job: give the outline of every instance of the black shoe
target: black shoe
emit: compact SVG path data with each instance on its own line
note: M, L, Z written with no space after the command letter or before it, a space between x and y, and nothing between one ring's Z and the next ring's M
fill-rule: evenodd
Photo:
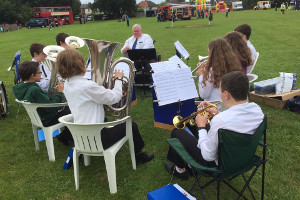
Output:
M57 140L64 144L66 146L68 146L72 143L67 139L65 138L63 134L60 134L56 136Z
M137 164L143 164L150 161L154 158L154 154L152 153L148 153L142 152L135 155L136 156L136 160Z
M176 168L175 170L175 165L169 162L166 162L165 165L166 170L171 174L172 174L176 177L182 180L188 180L189 176L187 171L186 171L182 173L177 172Z

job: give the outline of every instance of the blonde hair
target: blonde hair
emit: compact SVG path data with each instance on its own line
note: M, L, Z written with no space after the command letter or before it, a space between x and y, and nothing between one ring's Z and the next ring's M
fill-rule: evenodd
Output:
M215 88L219 88L220 82L223 76L228 73L234 71L242 71L242 68L239 62L237 57L234 53L229 44L223 39L217 39L212 41L211 41L208 46L209 52L208 62L207 63L204 67L203 79L202 83L205 87L206 86L205 81L208 81L207 80L213 84Z
M77 50L72 48L68 49L67 49L59 53L57 57L55 67L58 72L62 78L66 79L76 75L80 75L86 72L85 63L85 61L82 54Z

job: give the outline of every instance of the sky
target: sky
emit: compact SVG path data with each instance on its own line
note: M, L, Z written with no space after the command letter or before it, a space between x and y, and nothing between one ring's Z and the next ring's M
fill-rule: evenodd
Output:
M81 3L84 4L88 4L89 2L92 3L95 1L93 0L81 0ZM158 4L165 1L166 0L150 0L153 2L157 4ZM136 0L136 3L138 3L142 1L143 0Z

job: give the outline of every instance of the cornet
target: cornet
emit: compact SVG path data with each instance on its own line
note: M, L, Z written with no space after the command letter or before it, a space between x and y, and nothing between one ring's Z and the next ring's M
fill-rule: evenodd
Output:
M219 111L217 105L221 103L222 102L217 102L217 103L209 105L210 106L205 107L202 109L193 113L189 116L184 118L182 116L178 115L173 118L173 125L178 129L183 129L185 128L187 123L188 123L192 126L194 126L196 125L195 120L194 120L197 115L200 114L203 116L205 115L207 109L214 107L218 110L217 111L216 113L210 113L208 116L208 123L209 123L211 118L216 115Z
M199 61L202 63L198 65L192 72L192 76L195 82L198 80L198 76L197 73L198 69L203 67L207 62L208 60L208 56L200 56L199 54L198 58L199 56Z

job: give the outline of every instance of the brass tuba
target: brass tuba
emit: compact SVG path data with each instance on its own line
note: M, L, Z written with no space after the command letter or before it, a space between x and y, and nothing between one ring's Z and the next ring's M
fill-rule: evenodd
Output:
M208 124L210 120L213 116L215 116L219 111L217 105L221 103L222 102L217 102L217 103L209 105L209 106L202 108L204 109L199 110L184 118L182 116L178 115L173 118L173 125L178 129L184 129L187 123L188 123L192 126L196 125L195 120L194 122L195 117L199 114L204 115L206 111L206 109L214 107L217 109L217 113L211 113L208 117Z
M56 94L57 93L56 88L58 82L60 78L55 68L55 64L57 55L62 51L65 50L64 48L56 45L51 45L44 47L43 51L47 56L46 60L43 64L50 69L51 73L51 76L49 80L49 84L48 95L51 100Z
M121 99L119 103L112 105L104 105L105 113L116 118L121 118L126 116L130 114L131 103L132 97L132 93L134 78L134 74L135 68L133 63L130 59L123 57L116 59L112 64L111 61L116 49L121 45L121 43L104 41L77 37L73 36L68 36L65 41L68 45L72 47L79 48L83 46L82 43L87 45L89 51L91 63L91 79L97 83L97 84L106 88L111 89L114 87L114 81L113 77L114 71L115 66L120 63L123 62L127 64L129 68L129 77L124 76L122 82L123 80L123 89L122 87L123 94Z

